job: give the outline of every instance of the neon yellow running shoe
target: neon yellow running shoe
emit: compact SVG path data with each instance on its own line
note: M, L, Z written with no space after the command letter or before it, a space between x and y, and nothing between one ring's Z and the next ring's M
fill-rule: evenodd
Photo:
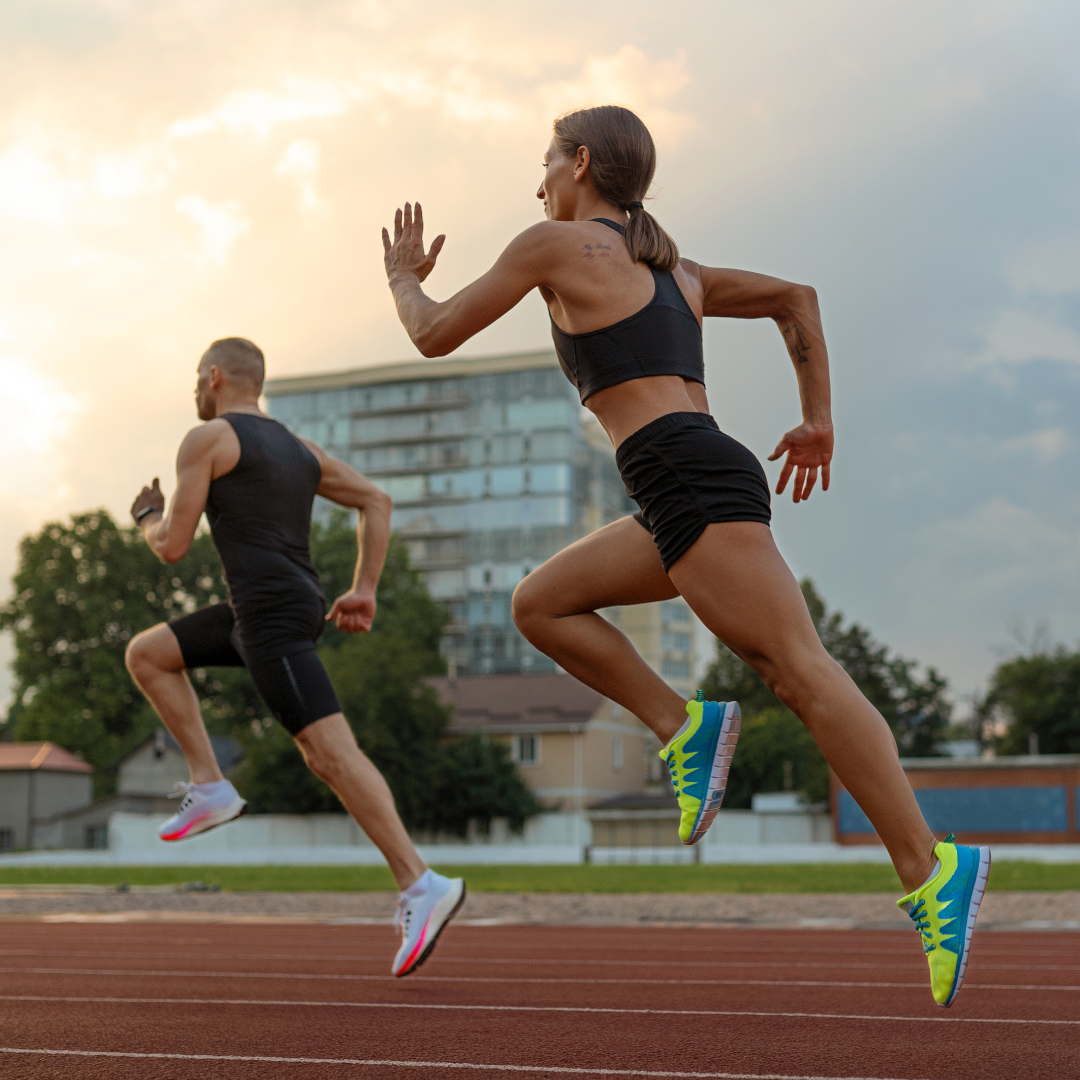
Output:
M740 731L741 715L737 702L707 702L703 700L703 692L699 690L695 701L688 702L686 708L688 719L667 746L660 750L659 755L667 765L681 812L679 836L683 844L692 845L698 842L711 825L722 802L732 758Z
M936 1002L945 1008L951 1005L962 984L968 960L971 937L978 911L985 892L991 860L989 847L973 847L955 844L952 834L934 847L935 854L941 865L939 871L926 883L896 903L907 912L921 935L930 970L932 992Z

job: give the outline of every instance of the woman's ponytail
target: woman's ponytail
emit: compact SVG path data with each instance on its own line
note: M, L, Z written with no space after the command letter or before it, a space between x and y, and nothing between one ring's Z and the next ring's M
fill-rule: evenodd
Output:
M631 111L618 106L602 106L571 113L554 121L554 134L560 153L572 158L583 145L590 151L590 174L597 193L608 202L630 214L625 236L626 249L634 261L645 263L658 272L671 272L679 262L679 251L674 241L644 207L641 200L646 196L655 171L656 161L655 145L644 123Z

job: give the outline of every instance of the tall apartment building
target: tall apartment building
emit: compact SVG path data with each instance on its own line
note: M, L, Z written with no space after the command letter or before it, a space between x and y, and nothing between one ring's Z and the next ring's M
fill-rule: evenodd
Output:
M527 573L568 544L634 509L626 496L608 440L563 376L553 350L470 359L412 361L267 382L268 413L368 475L394 498L393 528L407 543L413 564L424 571L430 592L452 615L442 647L458 673L554 671L554 663L532 647L515 629L509 612L512 590ZM678 692L693 696L696 634L689 609L679 597L673 601L605 612L635 643L646 659Z

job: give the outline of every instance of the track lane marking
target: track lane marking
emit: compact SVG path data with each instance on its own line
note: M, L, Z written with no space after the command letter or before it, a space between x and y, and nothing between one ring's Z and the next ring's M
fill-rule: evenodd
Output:
M467 1069L492 1071L600 1076L627 1076L669 1078L689 1078L693 1080L896 1080L883 1077L835 1077L799 1074L668 1071L550 1066L428 1061L293 1057L262 1055L224 1055L76 1050L0 1047L0 1053L19 1055L41 1055L138 1059L338 1065L413 1068Z
M665 1016L799 1018L899 1022L958 1023L1052 1026L1080 1026L1080 1020L1005 1018L982 1018L951 1016L911 1016L815 1013L805 1012L749 1010L708 1010L557 1006L424 1003L312 1001L276 999L226 999L118 997L5 995L0 1000L11 1001L111 1004L179 1004L347 1008L419 1011L446 1011L560 1013L617 1015L658 1015Z
M925 989L926 981L907 983L875 981L783 980L671 980L527 978L424 976L413 977L412 982L491 983L522 985L570 984L579 985L639 985L780 986L874 988L904 988ZM201 978L384 982L400 982L392 976L355 974L190 971L151 971L134 969L16 968L0 968L0 973L42 975L75 975L101 977L153 978ZM980 984L965 982L966 989L994 990L1079 992L1080 985L1003 984Z

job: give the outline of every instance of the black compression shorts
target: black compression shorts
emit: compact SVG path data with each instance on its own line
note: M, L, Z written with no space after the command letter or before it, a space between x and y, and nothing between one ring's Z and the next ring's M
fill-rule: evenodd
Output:
M641 510L633 517L653 535L665 572L690 548L710 523L749 521L771 524L770 492L764 470L752 452L721 431L710 414L685 412L664 415L628 437L617 449L616 461L628 495L636 501Z
M187 669L222 666L247 668L261 697L278 721L294 736L307 725L341 710L333 687L316 651L315 642L321 629L321 601L318 618L314 623L311 639L279 644L274 647L244 647L232 607L226 602L203 608L167 624L176 636Z

